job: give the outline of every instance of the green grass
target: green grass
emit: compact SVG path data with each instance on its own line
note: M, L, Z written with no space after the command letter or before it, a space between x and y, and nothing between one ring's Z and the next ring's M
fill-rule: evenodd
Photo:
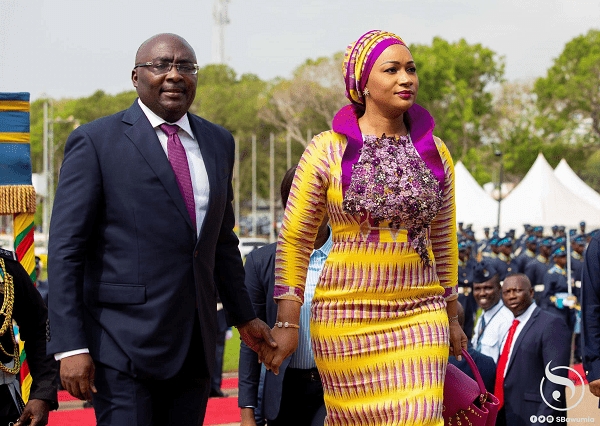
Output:
M230 372L238 370L239 357L240 343L240 339L238 331L234 326L233 329L233 335L231 339L227 340L225 346L224 357L223 372Z

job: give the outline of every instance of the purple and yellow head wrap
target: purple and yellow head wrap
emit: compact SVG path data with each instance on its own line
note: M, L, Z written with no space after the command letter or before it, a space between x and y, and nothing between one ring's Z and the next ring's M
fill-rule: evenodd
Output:
M364 100L363 91L373 66L377 59L386 48L395 44L406 45L401 38L392 33L379 30L373 30L364 34L347 48L343 64L343 71L346 88L346 95L352 104L344 107L336 114L333 120L333 130L346 136L347 143L342 160L342 190L343 194L350 185L353 164L357 162L360 156L360 149L363 144L363 137L359 126L357 113L355 106L364 106ZM415 103L405 112L413 145L439 182L442 188L445 177L443 165L433 137L433 131L435 124L433 118L426 109Z
M346 88L346 97L354 104L364 105L364 98L363 91L373 66L377 59L385 49L392 45L398 44L406 46L402 39L396 35L392 33L379 30L373 30L364 34L355 42L349 45L345 53L343 65L343 72Z

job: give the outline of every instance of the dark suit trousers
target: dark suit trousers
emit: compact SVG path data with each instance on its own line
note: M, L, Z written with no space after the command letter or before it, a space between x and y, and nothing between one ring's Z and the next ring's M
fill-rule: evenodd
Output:
M199 426L203 424L210 388L210 377L203 368L203 351L199 329L199 323L196 317L190 347L182 368L174 377L166 380L155 380L137 379L103 364L96 364L95 384L98 392L92 396L98 426Z
M319 375L316 368L307 370L290 368L288 367L285 371L282 387L282 391L280 407L278 417L274 420L267 420L267 426L312 426L323 425L326 412L324 408L323 390Z

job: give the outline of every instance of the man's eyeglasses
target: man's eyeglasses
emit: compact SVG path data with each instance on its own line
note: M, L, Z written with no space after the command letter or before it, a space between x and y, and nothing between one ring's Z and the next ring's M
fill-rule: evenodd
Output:
M175 66L178 72L183 75L196 75L200 67L196 64L190 63L180 63L164 62L160 61L154 62L150 61L150 62L135 64L134 69L138 67L148 67L151 72L156 75L160 75L165 74L171 71L172 67Z

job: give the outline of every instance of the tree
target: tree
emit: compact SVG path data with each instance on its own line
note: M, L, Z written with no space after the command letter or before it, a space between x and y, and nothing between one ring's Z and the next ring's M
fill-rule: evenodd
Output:
M278 79L273 82L267 103L259 112L260 119L266 123L274 126L281 131L289 134L292 139L305 146L313 135L331 128L331 122L336 112L343 106L349 102L344 95L345 88L341 71L341 66L343 59L343 53L339 52L330 57L322 57L315 60L310 59L296 69L291 80Z
M442 138L448 146L455 161L461 160L470 149L479 145L492 112L492 95L489 90L490 85L500 82L504 73L504 59L480 44L470 45L463 39L454 43L450 43L436 36L431 45L411 45L410 49L417 65L420 84L417 102L429 110L436 122L436 135Z
M579 36L567 43L562 53L555 60L553 65L548 71L546 77L540 78L536 81L534 90L538 97L538 105L542 114L540 118L540 127L545 130L545 137L553 139L560 138L568 140L589 121L590 132L587 136L586 143L596 144L600 142L600 30L591 30L585 35Z

